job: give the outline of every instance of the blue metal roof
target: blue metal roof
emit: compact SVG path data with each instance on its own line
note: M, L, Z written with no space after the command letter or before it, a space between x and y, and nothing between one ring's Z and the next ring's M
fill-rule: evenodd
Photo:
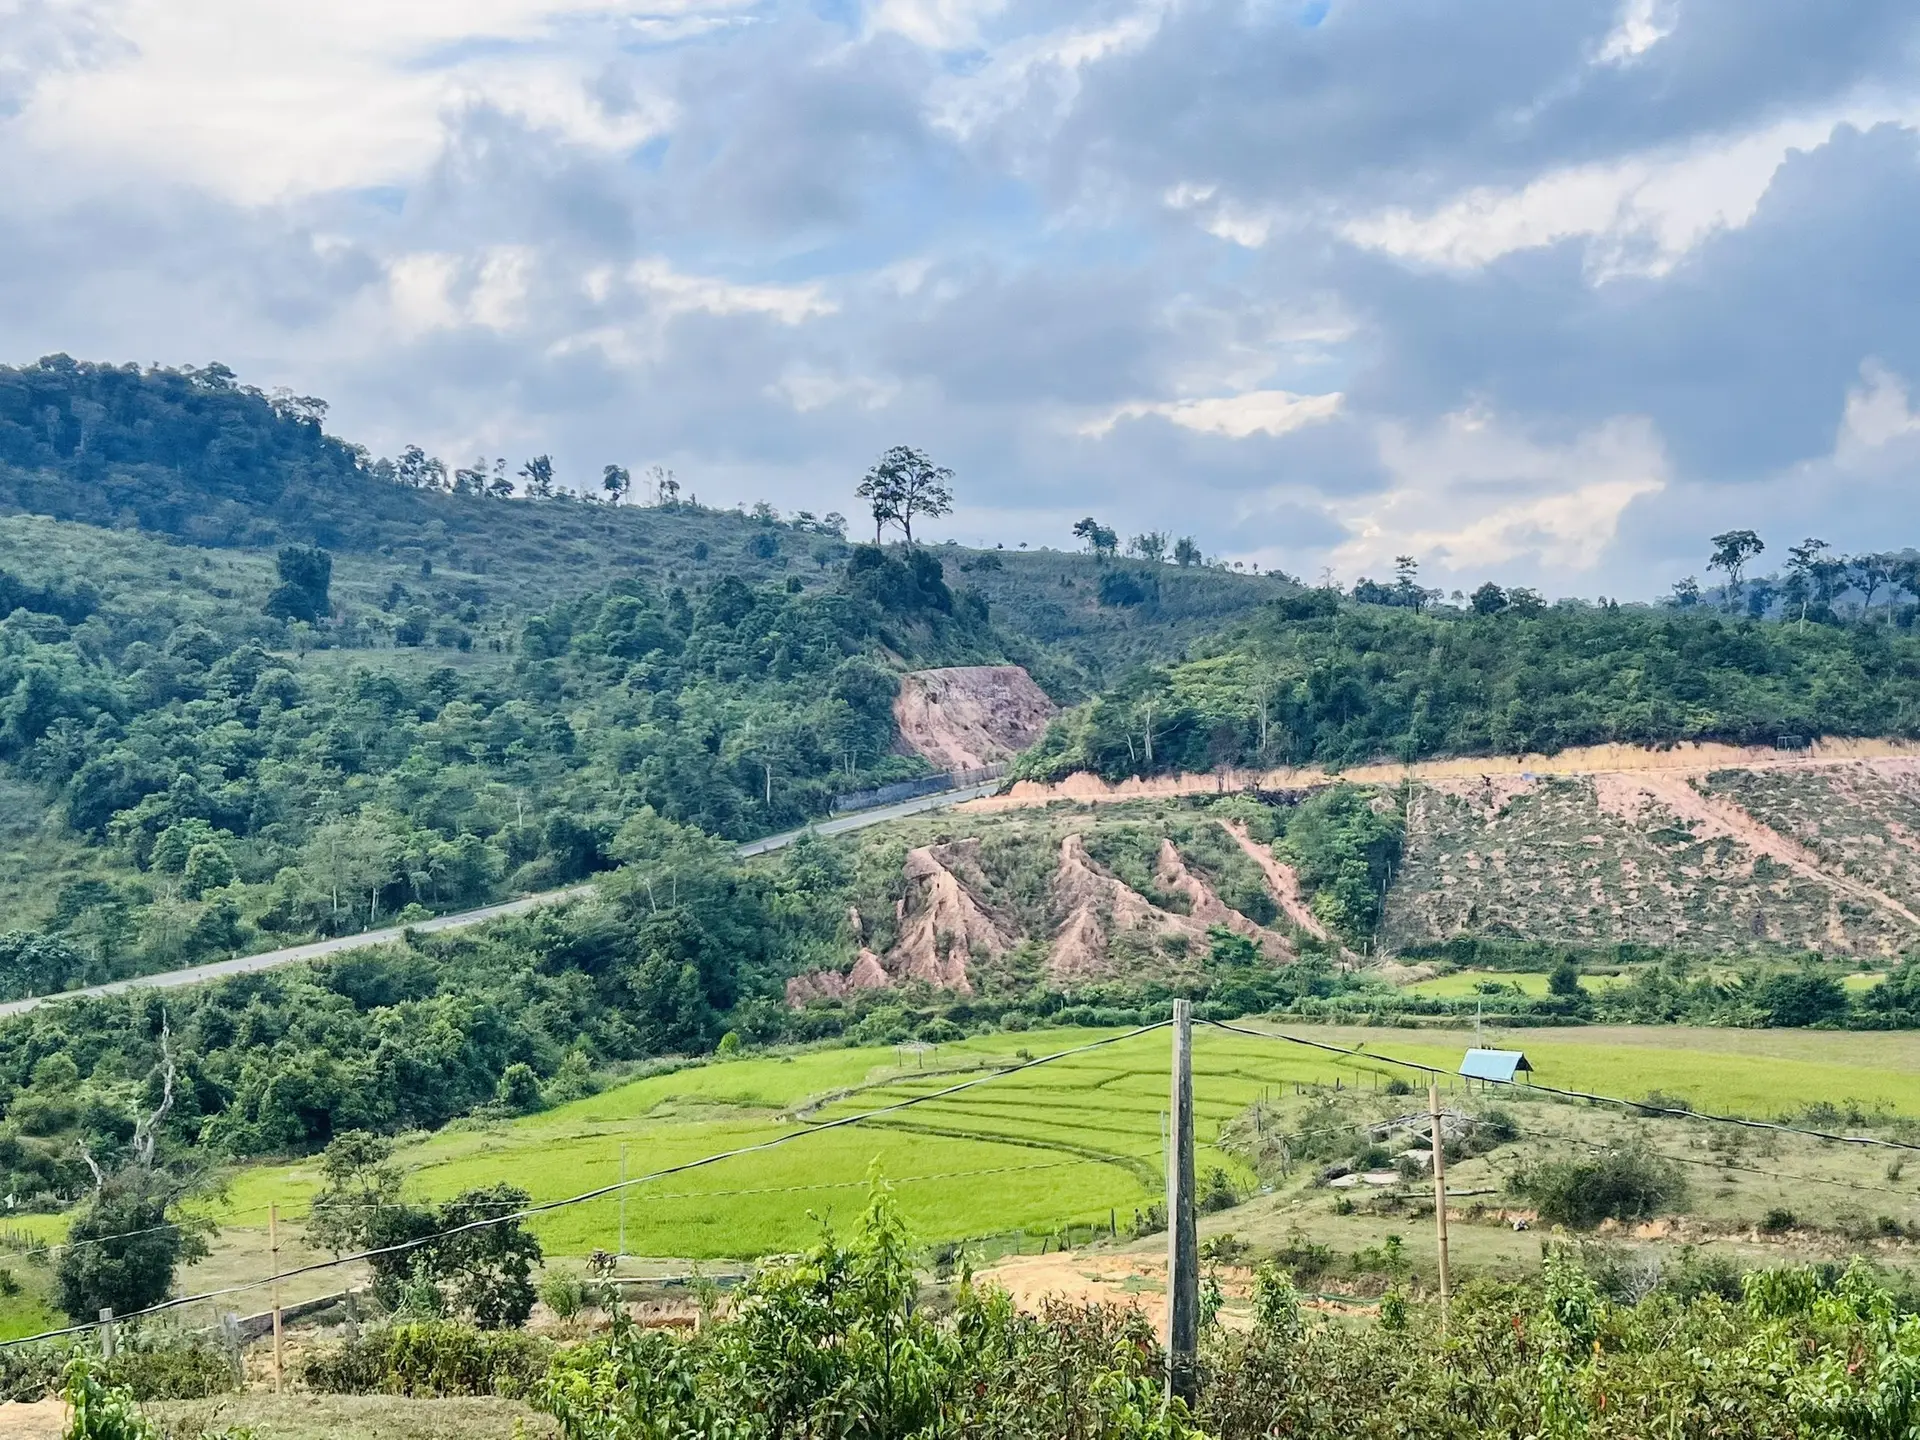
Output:
M1533 1068L1522 1052L1475 1048L1467 1051L1458 1073L1464 1077L1503 1082L1512 1082L1517 1072L1532 1072Z

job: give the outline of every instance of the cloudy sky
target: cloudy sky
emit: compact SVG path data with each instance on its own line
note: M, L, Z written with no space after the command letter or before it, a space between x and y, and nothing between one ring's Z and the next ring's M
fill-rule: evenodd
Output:
M912 442L957 470L962 507L938 538L1064 544L1073 518L1195 535L1209 552L1349 582L1410 551L1445 586L1492 576L1561 593L1651 595L1700 565L1712 531L1752 525L1776 553L1809 532L1851 549L1920 541L1920 6L1899 0L665 0L0 0L0 361L48 354L175 364L224 360L250 381L329 398L334 430L386 453L414 440L456 462L545 451L577 482L609 462L669 465L702 500L854 511L848 490L882 447Z

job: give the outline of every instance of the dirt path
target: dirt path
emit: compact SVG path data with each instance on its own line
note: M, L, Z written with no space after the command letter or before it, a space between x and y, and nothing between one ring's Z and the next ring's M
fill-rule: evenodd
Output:
M1276 859L1269 848L1256 842L1249 834L1243 822L1222 822L1222 826L1252 861L1261 868L1274 899L1289 920L1306 932L1323 941L1330 939L1328 932L1303 899L1295 870Z
M1643 797L1650 798L1692 826L1701 838L1729 838L1756 855L1763 855L1802 876L1893 914L1920 929L1920 916L1895 899L1859 881L1825 870L1813 852L1728 802L1699 793L1683 777L1670 774L1631 775L1615 772L1596 776L1597 797L1603 810L1630 816L1637 814Z
M1804 751L1782 752L1771 748L1688 743L1660 749L1623 745L1578 747L1551 755L1492 756L1356 766L1337 772L1308 767L1283 767L1267 771L1237 770L1108 782L1083 771L1051 785L1019 780L1007 793L969 802L961 810L979 812L1042 806L1057 800L1097 803L1203 794L1227 794L1249 789L1287 790L1314 788L1341 781L1365 784L1390 784L1408 780L1475 780L1498 777L1561 776L1656 772L1682 776L1722 769L1814 768L1880 760L1910 761L1920 755L1920 746L1897 740L1838 740L1818 742Z

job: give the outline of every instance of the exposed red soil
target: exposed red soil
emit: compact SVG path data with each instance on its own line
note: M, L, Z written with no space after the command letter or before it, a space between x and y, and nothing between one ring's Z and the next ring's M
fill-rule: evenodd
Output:
M941 770L972 770L1007 761L1036 741L1059 709L1023 668L1012 665L952 667L913 672L903 676L893 715L903 744Z

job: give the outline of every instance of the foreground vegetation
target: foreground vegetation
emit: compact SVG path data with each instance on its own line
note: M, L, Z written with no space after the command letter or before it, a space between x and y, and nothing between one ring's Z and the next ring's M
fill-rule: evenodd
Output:
M1575 1250L1551 1248L1538 1281L1470 1284L1455 1298L1445 1326L1433 1306L1396 1287L1364 1319L1330 1319L1308 1308L1286 1267L1268 1259L1253 1274L1250 1327L1207 1326L1195 1402L1163 1401L1164 1352L1140 1311L1050 1303L1029 1314L964 1274L953 1288L928 1288L915 1266L917 1246L880 1186L854 1229L759 1271L714 1321L696 1334L641 1329L616 1311L605 1334L559 1347L417 1323L309 1354L302 1373L312 1388L418 1396L497 1394L525 1397L554 1417L567 1440L636 1440L640 1437L993 1436L1213 1437L1218 1440L1275 1435L1453 1437L1691 1436L1896 1437L1920 1426L1920 1317L1866 1265L1768 1268L1707 1285L1683 1266L1631 1287ZM88 1400L71 1433L102 1439L157 1433L83 1366L71 1370L70 1387Z

